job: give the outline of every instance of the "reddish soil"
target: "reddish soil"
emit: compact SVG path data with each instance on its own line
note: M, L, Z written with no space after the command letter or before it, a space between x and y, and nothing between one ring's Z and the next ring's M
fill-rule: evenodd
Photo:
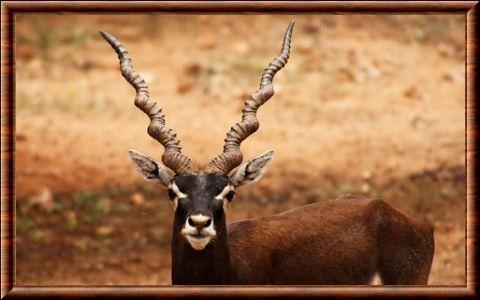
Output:
M245 158L270 149L276 149L275 159L264 179L255 185L241 190L229 214L230 221L270 214L347 193L356 193L384 199L409 214L430 222L435 229L436 250L429 284L465 284L465 143L464 16L172 16L164 15L132 16L18 15L17 20L17 120L16 124L17 242L17 284L170 284L169 246L172 216L163 189L142 182L133 169L126 152L131 147L159 159L163 148L146 134L147 118L133 106L134 91L121 77L116 56L97 32L101 28L118 37L130 51L135 67L149 82L151 96L163 105L168 125L175 129L181 139L184 153L203 166L221 150L224 135L231 124L238 120L245 96L256 89L262 70L279 50L282 34L290 19L296 19L291 60L275 79L276 96L259 111L260 130L242 145Z

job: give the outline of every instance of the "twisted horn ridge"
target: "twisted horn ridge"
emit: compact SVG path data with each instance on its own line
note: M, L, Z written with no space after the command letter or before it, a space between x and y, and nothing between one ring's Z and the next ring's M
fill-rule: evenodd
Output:
M162 111L162 108L157 106L156 102L150 99L147 85L143 77L136 73L133 68L132 61L128 52L124 46L115 38L111 35L101 30L100 32L103 38L110 44L117 54L120 61L120 68L122 75L136 90L135 105L150 117L150 122L148 129L148 134L159 142L164 146L165 150L162 156L163 164L178 174L193 173L198 171L191 160L187 157L181 154L181 150L180 141L177 137L175 131L165 126L165 116Z
M274 92L273 85L273 78L276 73L285 66L288 60L290 51L290 44L294 25L294 21L290 21L284 36L282 48L280 53L277 57L273 59L265 70L262 75L259 89L249 96L245 103L242 113L242 120L231 127L225 139L223 153L216 157L210 162L205 171L211 173L218 173L227 175L232 170L242 163L243 156L240 150L240 145L247 137L256 132L259 127L259 122L256 116L257 109L273 96Z

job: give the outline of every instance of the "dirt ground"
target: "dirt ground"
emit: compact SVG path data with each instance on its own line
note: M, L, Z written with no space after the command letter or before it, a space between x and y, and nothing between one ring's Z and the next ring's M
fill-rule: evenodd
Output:
M384 199L408 214L425 220L434 226L436 247L429 285L465 285L465 143L464 16L381 16L352 15L340 16L264 16L210 15L206 16L138 15L18 15L17 19L16 76L17 119L16 124L17 245L16 280L19 285L70 284L170 284L170 246L172 214L164 190L142 181L131 166L126 150L133 148L160 160L163 148L146 134L148 118L133 106L134 90L121 78L116 55L97 33L100 28L116 36L130 51L136 69L149 83L151 96L164 107L167 124L176 130L182 142L183 152L202 166L221 151L225 134L230 126L238 120L245 97L257 88L262 70L279 51L284 30L291 19L296 20L290 61L274 80L276 95L259 110L260 130L241 145L245 159L272 148L276 151L275 159L265 177L255 185L240 190L228 214L228 221L267 215L348 193Z

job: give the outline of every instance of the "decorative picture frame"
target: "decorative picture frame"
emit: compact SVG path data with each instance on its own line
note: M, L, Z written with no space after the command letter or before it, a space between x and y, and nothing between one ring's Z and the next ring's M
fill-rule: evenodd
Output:
M22 297L63 296L67 297L104 296L140 297L147 296L166 297L181 296L349 296L475 296L476 277L475 254L477 243L475 236L477 229L477 181L475 159L478 155L475 142L478 137L476 119L478 92L478 1L419 1L407 2L385 1L350 2L333 1L323 2L308 1L296 2L292 1L226 2L202 2L198 1L182 2L103 2L99 1L85 2L23 2L7 1L2 3L2 38L1 131L1 275L1 297ZM460 286L335 286L183 286L161 287L139 286L15 286L15 15L19 13L53 13L109 13L220 14L284 14L349 14L353 13L366 14L464 14L466 18L466 141L466 181L467 187L466 204L466 285Z

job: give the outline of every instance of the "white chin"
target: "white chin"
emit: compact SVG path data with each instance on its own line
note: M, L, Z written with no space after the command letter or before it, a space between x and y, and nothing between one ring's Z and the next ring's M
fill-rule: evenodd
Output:
M198 250L202 250L206 247L209 242L211 238L210 237L206 237L198 238L192 237L188 235L186 235L186 238L189 243L192 247L193 249Z

